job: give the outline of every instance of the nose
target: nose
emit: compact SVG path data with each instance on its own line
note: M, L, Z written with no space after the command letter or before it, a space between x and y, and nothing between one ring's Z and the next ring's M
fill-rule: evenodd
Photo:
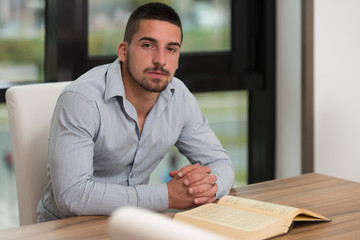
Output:
M153 62L154 65L158 65L163 66L166 64L166 55L164 50L157 49L154 53Z

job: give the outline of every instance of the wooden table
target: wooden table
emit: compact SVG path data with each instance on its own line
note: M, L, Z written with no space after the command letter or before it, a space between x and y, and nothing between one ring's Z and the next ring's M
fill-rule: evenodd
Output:
M356 239L360 239L360 183L345 180L313 173L295 177L276 180L240 187L233 190L232 194L248 198L286 205L311 210L325 216L332 218L332 222L312 223L295 223L292 230L287 234L273 239L340 239L345 240Z
M288 234L275 238L278 239L360 239L360 183L353 182L323 175L312 173L295 177L276 180L244 186L233 189L232 194L248 198L282 204L311 210L326 216L332 218L332 222L312 223L295 223L293 228ZM0 231L0 239L35 239L39 240L44 239L109 239L107 232L108 217L102 216L84 216L31 225L10 229Z

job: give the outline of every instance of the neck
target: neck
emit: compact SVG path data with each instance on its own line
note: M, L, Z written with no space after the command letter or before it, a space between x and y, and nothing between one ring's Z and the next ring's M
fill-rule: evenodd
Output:
M160 93L148 91L143 88L135 81L132 78L125 68L122 63L121 68L122 76L126 97L127 100L133 105L136 110L138 119L138 124L141 132L146 118L155 102Z

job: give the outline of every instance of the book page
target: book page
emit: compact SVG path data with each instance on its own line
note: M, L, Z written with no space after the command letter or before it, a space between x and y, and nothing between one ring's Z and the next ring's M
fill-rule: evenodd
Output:
M190 224L236 239L264 239L275 236L281 235L287 233L289 229L289 225L285 224L286 220L281 218L277 218L265 215L224 206L217 204L206 204L196 208L175 214L174 221L183 221Z
M194 218L202 219L206 219L208 221L229 226L247 231L254 231L265 228L267 226L277 222L283 224L285 220L265 215L259 214L252 212L237 209L235 210L232 208L215 204L207 204L187 211L175 214L175 220L181 215L188 215Z
M304 209L300 209L301 213L299 215L295 216L294 221L300 222L301 221L331 221L331 218L329 218L311 211L309 210Z
M282 205L271 203L244 198L232 196L225 196L219 200L218 204L244 210L250 211L267 215L286 219L291 222L295 216L302 211L298 208L290 207Z
M303 209L282 205L266 202L249 199L239 197L235 196L225 196L219 200L218 204L244 210L255 212L285 219L289 222L290 221L331 221L331 219L311 211Z

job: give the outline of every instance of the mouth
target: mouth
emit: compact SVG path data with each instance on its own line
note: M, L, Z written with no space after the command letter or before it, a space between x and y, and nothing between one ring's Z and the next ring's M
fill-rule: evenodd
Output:
M165 76L165 77L169 75L165 72L161 71L149 71L148 74L153 78L161 78Z

